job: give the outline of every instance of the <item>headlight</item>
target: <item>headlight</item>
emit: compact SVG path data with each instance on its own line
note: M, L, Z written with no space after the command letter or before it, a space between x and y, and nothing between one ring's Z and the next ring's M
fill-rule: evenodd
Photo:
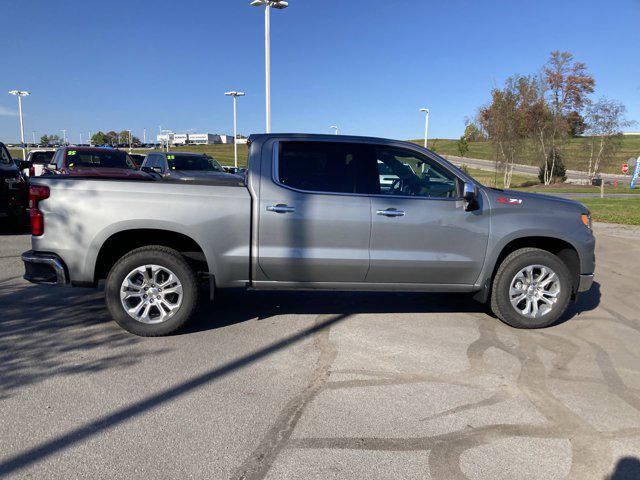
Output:
M587 228L592 229L592 223L591 221L590 212L585 213L587 214L581 214L581 220L582 222Z

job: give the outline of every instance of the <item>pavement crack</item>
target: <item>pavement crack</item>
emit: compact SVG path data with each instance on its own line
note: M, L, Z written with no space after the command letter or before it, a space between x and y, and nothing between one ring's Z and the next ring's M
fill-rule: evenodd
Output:
M301 393L290 399L278 414L274 422L250 456L237 468L230 477L235 480L257 480L265 477L278 455L287 445L294 430L306 407L314 397L326 387L330 373L330 368L337 355L337 348L329 341L330 326L317 332L313 336L313 345L319 354L317 362L308 385ZM343 320L350 315L318 315L314 321L314 326L331 321Z

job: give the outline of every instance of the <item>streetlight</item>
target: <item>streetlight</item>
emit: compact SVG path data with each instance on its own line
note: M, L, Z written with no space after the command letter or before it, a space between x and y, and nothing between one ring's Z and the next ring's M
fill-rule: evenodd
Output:
M13 90L8 93L18 97L19 109L20 126L21 134L21 140L22 148L23 160L26 160L26 154L24 136L24 129L22 107L22 97L30 95L30 92L17 90Z
M339 127L335 125L332 125L330 128L335 130L335 135L338 135L339 133Z
M428 130L429 113L429 109L425 108L421 108L420 111L425 113L425 119L426 117L425 124L425 129L424 144L424 148L427 148Z
M63 134L63 145L66 145L67 141L66 143L66 129L62 129L61 131Z
M278 9L284 9L288 7L288 2L281 0L255 0L250 3L251 6L265 6L265 82L266 104L266 133L271 133L271 117L270 94L270 11L271 7Z
M131 130L126 130L128 133L129 152L130 155L132 152L132 134Z
M233 103L234 125L234 164L236 169L238 168L237 147L237 106L236 108L237 97L241 96L245 96L245 92L235 91L225 92L225 95L233 97Z
M84 144L83 143L82 133L80 131L79 135L80 139L80 145Z

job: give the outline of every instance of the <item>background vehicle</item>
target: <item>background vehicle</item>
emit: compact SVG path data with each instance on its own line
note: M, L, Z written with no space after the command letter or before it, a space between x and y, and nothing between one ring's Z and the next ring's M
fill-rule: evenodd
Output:
M184 182L126 182L109 180L37 177L29 189L32 200L32 250L23 255L26 279L36 283L68 283L89 287L106 278L106 303L113 318L125 329L141 336L170 334L188 320L196 305L198 279L208 279L211 290L227 288L473 292L479 301L491 300L492 309L503 322L519 328L539 328L555 323L578 292L590 289L595 266L594 243L588 211L579 203L549 196L488 189L442 158L414 144L374 138L291 134L250 136L247 179L232 175L217 175ZM383 162L398 179L390 189L381 184L377 161Z
M17 166L12 158L8 150L4 144L0 142L0 218L9 218L10 221L18 221L25 216L27 201L27 184L25 178L21 172L21 168L26 166L26 163L19 161Z
M30 177L42 175L47 166L51 161L55 153L55 149L37 149L29 151L26 162L28 167L23 169L24 174Z
M128 154L117 149L93 147L82 147L69 146L59 148L45 170L45 175L58 175L92 177L109 177L149 179L149 175L140 171L135 163Z
M148 154L141 168L144 171L157 173L167 178L182 179L182 180L224 173L223 167L214 159L211 156L204 154L184 152L153 152Z

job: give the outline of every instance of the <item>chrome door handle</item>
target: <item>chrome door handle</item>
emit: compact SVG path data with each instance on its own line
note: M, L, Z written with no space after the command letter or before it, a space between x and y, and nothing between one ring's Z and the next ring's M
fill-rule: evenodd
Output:
M405 211L389 208L390 209L382 210L378 210L376 215L380 215L388 217L400 217L405 215Z
M290 206L288 206L285 204L279 204L275 205L270 205L266 207L266 210L271 212L282 213L290 213L295 212L295 208Z

